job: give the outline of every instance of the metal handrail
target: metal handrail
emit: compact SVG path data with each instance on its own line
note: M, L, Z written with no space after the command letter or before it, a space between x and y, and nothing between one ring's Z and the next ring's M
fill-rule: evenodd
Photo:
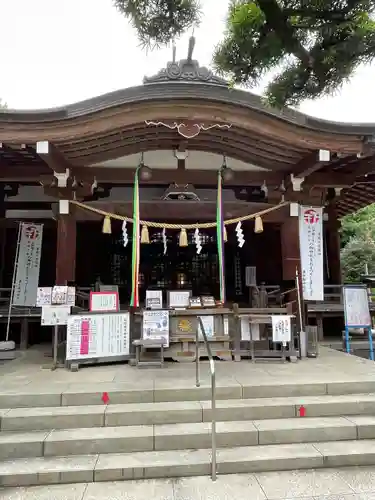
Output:
M203 322L199 315L197 318L201 329L203 338L206 345L211 374L211 428L212 450L211 475L212 481L216 481L217 473L217 459L216 454L217 450L216 443L216 382L215 365L211 350L204 327ZM200 387L199 353L199 328L196 328L196 335L196 387Z

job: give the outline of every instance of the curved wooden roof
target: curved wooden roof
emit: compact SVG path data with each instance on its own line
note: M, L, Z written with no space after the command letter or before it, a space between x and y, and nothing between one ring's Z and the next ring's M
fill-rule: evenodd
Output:
M167 149L177 149L182 142L191 150L211 152L221 154L280 173L292 173L297 166L319 149L325 149L341 155L341 159L336 157L334 162L324 167L326 171L342 168L353 172L363 160L357 158L357 153L362 153L365 147L374 142L375 124L347 124L317 119L290 109L279 111L265 106L259 96L240 90L232 90L194 60L184 60L177 63L172 61L167 68L141 86L124 89L78 103L54 109L24 111L20 110L4 110L0 112L0 142L11 147L24 144L29 154L38 141L48 140L55 145L74 167L82 167L144 151ZM155 125L146 125L150 122L191 122L208 125L215 124L220 125L201 132L193 138L185 140L176 129ZM351 197L350 190L340 200L340 212L346 213L351 205L344 205L345 197ZM35 164L40 160L23 157L19 162ZM375 189L371 193L363 202L367 204L375 200ZM374 159L370 156L369 172L375 169L372 165Z

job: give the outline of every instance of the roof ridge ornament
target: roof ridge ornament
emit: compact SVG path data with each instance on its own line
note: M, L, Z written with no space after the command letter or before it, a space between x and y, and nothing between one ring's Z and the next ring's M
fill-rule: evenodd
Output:
M145 76L143 80L144 84L180 82L208 83L208 84L228 87L229 83L224 79L214 74L210 69L205 66L200 66L198 61L193 59L193 53L195 45L195 37L191 36L189 40L187 58L176 61L176 48L173 44L172 53L172 61L168 61L166 68L161 69L158 73L150 77Z

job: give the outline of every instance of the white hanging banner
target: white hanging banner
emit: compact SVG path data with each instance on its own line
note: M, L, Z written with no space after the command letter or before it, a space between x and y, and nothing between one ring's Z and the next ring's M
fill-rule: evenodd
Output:
M39 224L35 224L21 223L20 232L20 236L18 252L16 263L16 271L14 283L14 289L12 305L19 306L26 306L30 307L36 305L39 280L41 252L42 248L43 225Z
M324 253L323 248L323 207L313 207L301 206L299 216L299 234L301 265L301 271L303 299L313 301L324 301L324 261L323 257Z

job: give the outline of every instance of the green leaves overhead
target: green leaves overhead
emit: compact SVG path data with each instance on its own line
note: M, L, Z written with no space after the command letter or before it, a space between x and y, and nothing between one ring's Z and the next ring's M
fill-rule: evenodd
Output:
M119 11L123 14L130 20L137 32L140 42L144 47L151 48L166 45L176 38L180 36L188 29L198 25L201 14L199 0L114 0L115 5Z
M298 105L303 99L314 98L333 93L348 79L359 64L370 62L375 56L375 22L372 17L375 10L375 0L258 0L254 1L230 0L224 39L216 47L213 58L215 69L230 79L232 83L251 87L259 83L262 78L271 72L272 77L265 91L265 98L271 106ZM143 45L148 47L166 45L199 22L201 16L199 0L115 0L115 5L133 24Z
M371 61L375 54L375 23L370 16L375 8L375 1L331 0L260 0L253 2L238 0L231 2L224 39L218 46L214 55L214 62L216 69L232 78L235 83L250 86L254 85L272 69L277 72L266 89L265 97L272 106L297 105L305 98L315 98L334 92L350 77L358 64Z
M364 274L365 270L365 265L367 264L370 274L375 274L375 203L344 217L341 222L341 241L342 245L341 256L341 261L344 279L351 282L360 282L360 276Z

